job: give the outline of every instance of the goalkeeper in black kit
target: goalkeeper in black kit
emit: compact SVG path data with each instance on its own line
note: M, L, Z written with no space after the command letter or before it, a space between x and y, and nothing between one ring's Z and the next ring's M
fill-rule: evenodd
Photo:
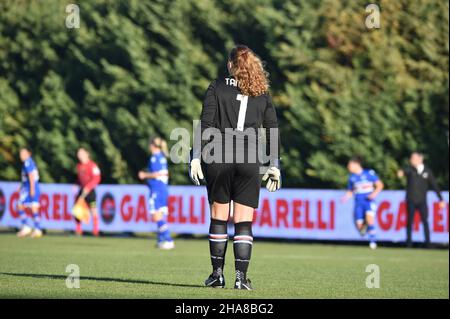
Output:
M268 76L259 57L247 46L239 45L231 50L227 65L230 76L212 81L206 92L202 109L200 125L197 129L189 171L192 181L199 186L203 179L206 183L209 202L211 209L211 220L209 234L210 251L213 272L205 282L206 287L225 288L225 282L223 272L228 241L227 225L231 209L233 210L234 234L233 242L236 274L234 289L252 290L252 286L247 274L251 257L253 242L252 223L254 211L258 206L261 184L261 180L265 181L268 191L276 191L282 186L279 165L279 136L276 112L268 91Z

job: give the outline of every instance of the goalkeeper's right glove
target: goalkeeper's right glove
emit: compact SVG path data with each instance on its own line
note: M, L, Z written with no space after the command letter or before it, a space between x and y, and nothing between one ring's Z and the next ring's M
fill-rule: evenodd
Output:
M277 167L273 166L267 170L262 179L264 181L268 180L267 181L266 187L268 191L273 192L281 188L281 175L280 171Z

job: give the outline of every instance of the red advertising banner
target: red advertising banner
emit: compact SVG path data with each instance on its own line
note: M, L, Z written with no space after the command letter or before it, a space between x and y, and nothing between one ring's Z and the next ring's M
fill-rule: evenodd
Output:
M341 203L340 199L345 192L333 190L283 189L274 193L270 193L263 189L261 193L259 208L254 212L254 237L330 240L364 240L354 226L353 202ZM97 189L97 204L100 216L100 229L105 232L142 232L155 231L156 227L152 222L148 209L148 189L142 185L100 185ZM168 205L169 213L167 218L173 232L187 234L208 234L209 207L205 187L187 186L171 186ZM43 227L47 229L61 229L70 230L74 229L74 222L71 213L78 187L70 184L41 184L40 211ZM383 191L377 199L377 236L379 240L396 242L405 241L407 215L403 191ZM7 182L0 182L0 226L19 227L20 223L16 206L19 197L18 190L19 183ZM449 205L444 209L440 209L437 197L433 193L429 193L429 218L432 243L448 243L449 235ZM415 219L413 236L415 240L423 240L423 232L418 213ZM444 197L448 204L449 192L444 192ZM86 229L91 229L89 224Z

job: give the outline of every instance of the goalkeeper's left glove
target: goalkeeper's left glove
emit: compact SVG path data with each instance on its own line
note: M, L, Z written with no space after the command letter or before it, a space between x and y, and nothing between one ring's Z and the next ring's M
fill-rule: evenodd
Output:
M195 185L199 186L202 181L204 181L204 176L201 165L201 161L200 158L198 158L194 157L193 149L191 149L190 154L190 158L188 170L190 179Z
M277 167L273 166L267 170L262 179L264 181L268 180L267 181L266 187L268 191L273 192L281 188L281 175L280 171Z
M200 181L202 181L204 180L204 176L202 171L200 159L195 158L190 162L189 173L190 177L194 184L198 186L199 184L200 186Z

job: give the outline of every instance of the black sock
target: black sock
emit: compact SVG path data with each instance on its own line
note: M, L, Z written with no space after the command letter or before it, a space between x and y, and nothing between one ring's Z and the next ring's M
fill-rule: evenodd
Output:
M227 226L227 221L211 219L209 234L210 252L213 269L213 273L218 276L222 275L223 271L228 241Z
M253 242L252 226L252 222L235 223L234 248L236 275L241 279L245 279L251 257Z

